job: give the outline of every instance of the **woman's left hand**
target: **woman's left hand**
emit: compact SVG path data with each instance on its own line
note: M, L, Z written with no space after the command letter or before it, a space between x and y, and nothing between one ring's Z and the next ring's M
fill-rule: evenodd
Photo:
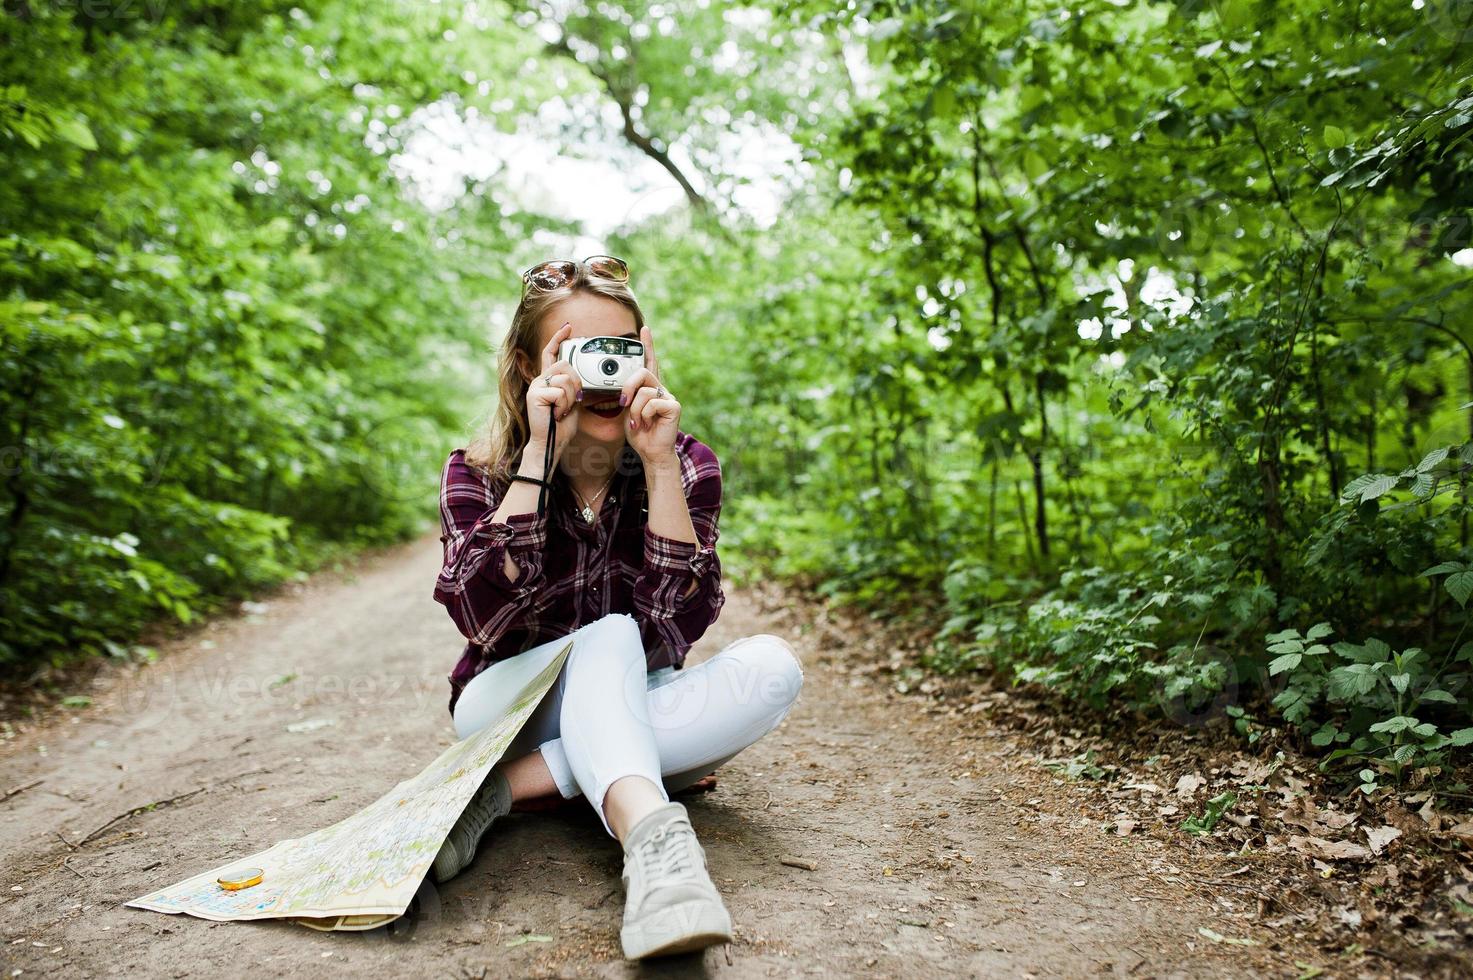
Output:
M645 350L645 366L633 375L622 390L622 395L629 403L626 426L628 441L646 464L674 459L674 447L682 405L662 385L658 377L658 367L650 329L644 326L639 334Z

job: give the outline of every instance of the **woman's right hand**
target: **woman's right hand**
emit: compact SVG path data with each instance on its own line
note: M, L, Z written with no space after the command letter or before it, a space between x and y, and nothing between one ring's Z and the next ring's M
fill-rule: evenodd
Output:
M529 445L539 450L544 449L547 443L549 426L549 409L555 409L557 418L555 451L558 455L577 431L579 419L578 406L582 391L581 381L569 362L557 359L560 344L572 336L571 323L565 323L554 334L542 352L542 373L530 383L526 397L529 426Z

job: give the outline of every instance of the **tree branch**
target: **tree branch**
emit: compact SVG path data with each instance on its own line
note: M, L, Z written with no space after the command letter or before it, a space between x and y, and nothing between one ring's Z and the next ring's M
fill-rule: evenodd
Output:
M691 204L701 211L711 211L710 202L697 190L664 148L669 145L668 141L656 141L655 137L640 130L633 117L633 95L599 64L580 61L568 41L567 31L563 29L555 41L548 42L547 48L551 53L572 59L586 69L602 83L607 93L618 107L623 121L622 132L627 141L667 171L680 186Z

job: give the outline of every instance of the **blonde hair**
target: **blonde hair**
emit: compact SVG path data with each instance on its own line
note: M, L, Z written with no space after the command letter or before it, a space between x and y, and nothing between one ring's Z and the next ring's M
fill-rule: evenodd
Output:
M560 302L581 291L614 300L632 311L637 331L645 325L644 316L633 293L626 283L590 274L580 262L574 281L548 292L529 288L517 307L501 345L499 367L499 397L488 426L467 445L465 456L467 462L493 475L508 475L530 434L526 408L526 396L530 383L523 375L516 356L519 351L525 355L534 372L540 370L542 344L539 331L543 318Z

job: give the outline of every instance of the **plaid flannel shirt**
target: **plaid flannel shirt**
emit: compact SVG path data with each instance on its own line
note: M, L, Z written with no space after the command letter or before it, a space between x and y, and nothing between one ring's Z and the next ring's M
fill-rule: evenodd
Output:
M675 443L687 505L699 545L664 537L648 527L648 494L640 457L626 445L596 522L585 524L567 481L555 474L544 515L518 514L498 523L493 517L510 481L506 475L494 478L466 462L463 448L452 451L442 471L440 507L444 561L433 591L469 642L449 677L451 711L468 681L491 664L572 631L609 613L630 613L639 624L649 669L681 667L690 648L716 619L724 600L716 545L721 497L721 470L714 451L688 434L679 431ZM508 554L521 573L515 581L507 579L503 562Z

